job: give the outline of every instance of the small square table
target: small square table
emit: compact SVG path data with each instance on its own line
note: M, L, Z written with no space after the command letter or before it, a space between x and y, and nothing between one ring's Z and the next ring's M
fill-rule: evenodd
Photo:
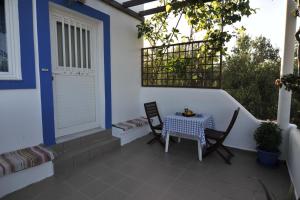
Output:
M188 139L197 140L198 144L198 154L200 162L202 159L202 147L205 147L206 143L204 129L209 128L214 129L215 124L212 115L204 113L202 114L197 114L193 117L185 117L180 114L175 114L166 116L164 119L164 124L162 132L162 136L166 138L166 141L165 152L168 152L169 136L174 136L180 138L184 138Z

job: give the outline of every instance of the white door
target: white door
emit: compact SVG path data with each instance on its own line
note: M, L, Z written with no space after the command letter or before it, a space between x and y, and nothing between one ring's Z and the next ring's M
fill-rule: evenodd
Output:
M59 9L51 8L51 38L52 60L53 86L56 137L64 136L93 129L100 128L99 93L99 81L97 65L95 60L100 54L95 43L98 37L97 30L100 26L93 20L75 13L65 11Z

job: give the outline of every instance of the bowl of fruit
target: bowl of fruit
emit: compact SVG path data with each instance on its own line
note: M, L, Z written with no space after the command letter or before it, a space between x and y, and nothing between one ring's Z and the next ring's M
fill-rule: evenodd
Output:
M185 108L183 113L181 114L185 117L192 117L196 115L193 111L187 108Z

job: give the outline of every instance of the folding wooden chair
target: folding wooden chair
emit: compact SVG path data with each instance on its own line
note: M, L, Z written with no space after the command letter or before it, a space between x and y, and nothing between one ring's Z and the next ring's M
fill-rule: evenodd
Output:
M148 102L150 103L145 103L144 106L147 118L153 135L154 135L154 138L150 140L147 144L152 144L156 142L158 142L164 146L164 143L161 138L161 132L163 127L163 123L160 116L157 106L156 102ZM153 124L156 122L158 122L158 124Z
M205 157L211 153L215 151L224 159L227 164L231 164L231 158L234 157L234 154L226 147L222 144L230 132L234 125L239 113L240 108L237 108L237 110L235 110L232 118L228 127L225 132L212 129L205 129L205 132L206 142L208 146L205 153L204 153L203 157ZM219 150L222 149L229 155L226 156Z

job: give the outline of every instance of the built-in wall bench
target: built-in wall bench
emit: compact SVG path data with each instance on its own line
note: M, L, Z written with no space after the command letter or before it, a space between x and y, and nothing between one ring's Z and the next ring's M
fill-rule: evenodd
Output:
M44 147L40 146L36 146L27 148L7 153L1 154L0 157L0 198L10 193L20 189L29 185L33 183L37 182L53 175L53 166L52 161L54 158L54 153Z
M140 117L138 118L122 122L116 123L118 124L113 124L112 131L112 135L115 137L121 138L120 139L121 146L122 146L131 142L135 140L148 134L151 132L147 118L143 117Z

